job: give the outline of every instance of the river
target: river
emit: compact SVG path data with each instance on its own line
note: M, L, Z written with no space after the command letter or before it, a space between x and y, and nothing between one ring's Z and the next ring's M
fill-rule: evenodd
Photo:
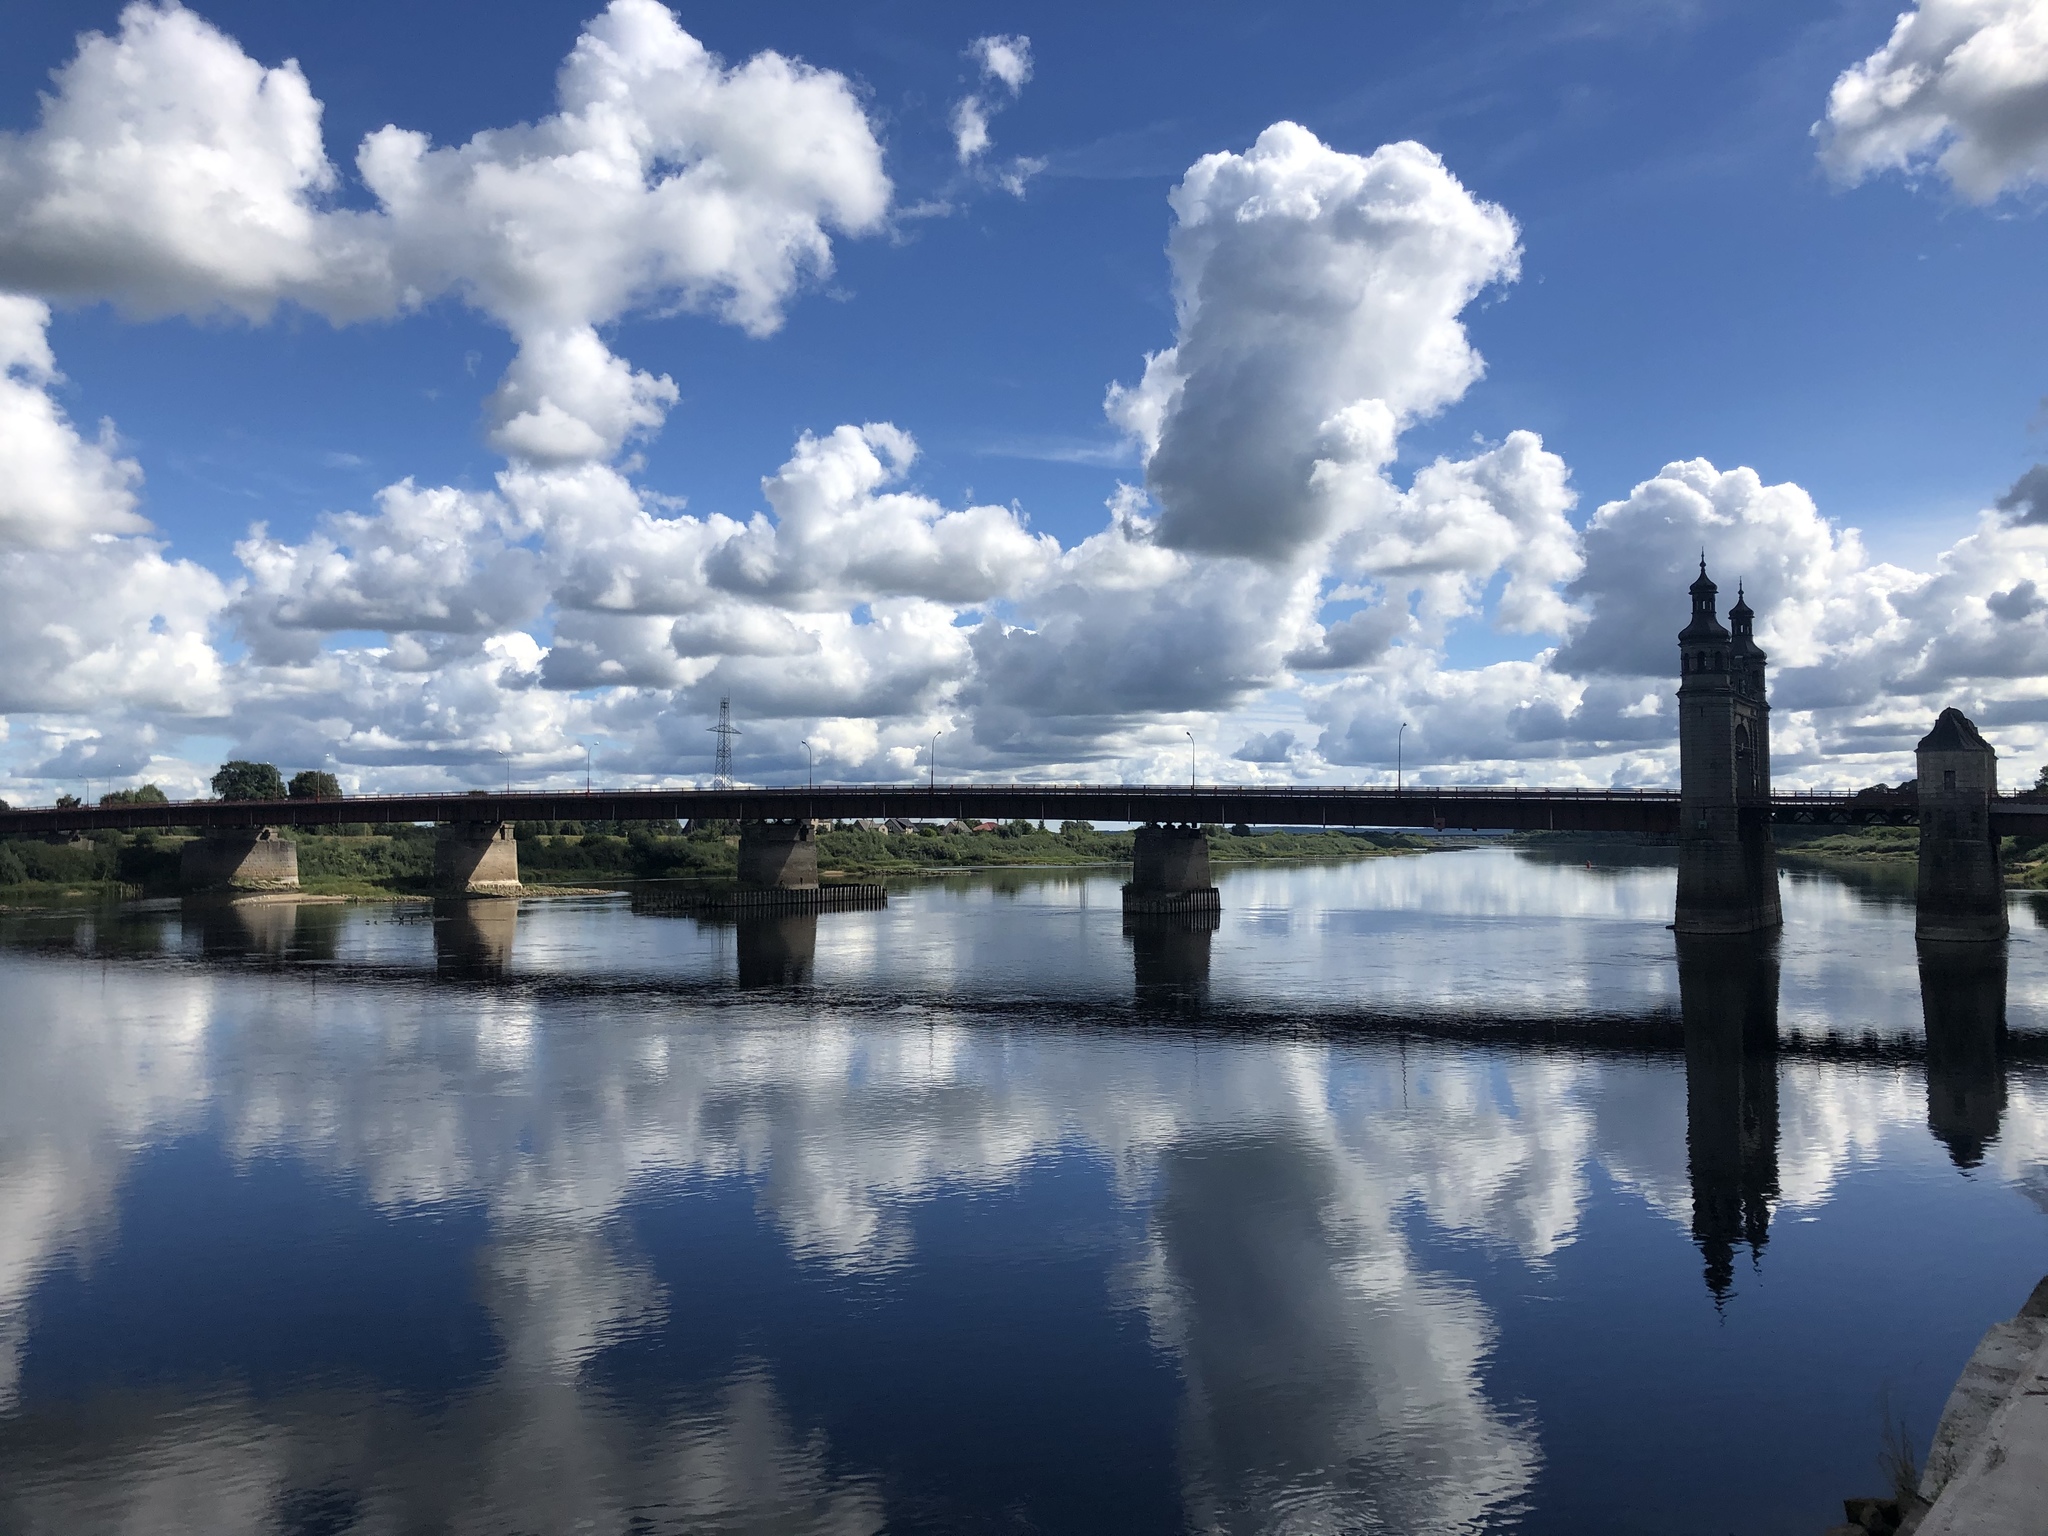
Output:
M882 910L720 927L616 897L411 905L143 903L109 911L0 912L0 1530L11 1532L1523 1532L1818 1533L1851 1493L1880 1492L1883 1426L1898 1419L1920 1448L1981 1330L2013 1312L2048 1263L2048 912L2015 897L2013 939L1996 956L1915 951L1910 894L1895 878L1787 871L1779 942L1676 947L1668 859L1482 849L1328 865L1220 869L1221 925L1124 931L1115 870L999 872L905 885Z

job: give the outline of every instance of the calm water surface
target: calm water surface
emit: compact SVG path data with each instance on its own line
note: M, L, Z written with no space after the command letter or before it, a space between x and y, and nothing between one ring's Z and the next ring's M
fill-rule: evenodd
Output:
M1998 955L1919 953L1896 882L1788 874L1780 943L1676 948L1668 863L1604 866L1489 850L1331 866L1225 870L1220 929L1123 931L1114 870L975 877L896 891L887 910L724 928L600 898L404 907L155 905L87 915L0 913L0 1531L39 1532L1819 1532L1849 1493L1874 1492L1886 1412L1924 1442L1974 1339L2048 1271L2048 936L2025 904Z

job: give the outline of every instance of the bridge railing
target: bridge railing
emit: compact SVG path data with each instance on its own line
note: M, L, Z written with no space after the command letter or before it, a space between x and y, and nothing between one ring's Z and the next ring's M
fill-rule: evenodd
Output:
M7 807L1 814L16 813L200 809L236 808L294 810L314 805L354 804L369 805L542 798L598 801L606 798L751 795L976 793L1031 794L1263 795L1278 798L1384 798L1388 799L1492 797L1655 800L1677 798L1677 789L1430 784L1338 786L1247 783L1135 784L1127 782L941 781L934 785L921 781L824 781L801 785L735 783L728 788L665 784L586 789L553 787L375 793L262 800L207 799L103 805Z

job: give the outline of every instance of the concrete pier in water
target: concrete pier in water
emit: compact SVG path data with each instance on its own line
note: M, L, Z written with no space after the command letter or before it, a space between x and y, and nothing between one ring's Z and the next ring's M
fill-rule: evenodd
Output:
M1147 824L1138 828L1134 836L1132 880L1123 887L1123 906L1126 913L1185 914L1220 910L1220 898L1211 881L1207 837L1199 826Z
M1767 656L1753 640L1753 614L1740 593L1725 628L1716 615L1716 590L1702 559L1699 577L1691 586L1692 617L1679 636L1682 681L1678 691L1680 762L1680 842L1675 929L1686 935L1731 935L1771 931L1782 925L1771 817L1771 766L1765 677Z
M742 826L738 851L738 883L745 890L817 891L819 884L819 867L814 830L809 820L748 822Z
M522 888L519 875L516 839L512 825L506 822L452 822L437 827L434 850L434 883L437 893L448 896L507 896L519 894Z
M2002 941L2008 926L1999 838L1991 827L1990 806L1997 789L1996 753L1966 716L1954 708L1943 710L1933 729L1916 747L1920 833L1917 885L1916 933L1923 938L1968 942Z
M277 827L264 827L209 833L186 842L180 852L180 882L186 890L279 891L299 888L297 845L281 836Z

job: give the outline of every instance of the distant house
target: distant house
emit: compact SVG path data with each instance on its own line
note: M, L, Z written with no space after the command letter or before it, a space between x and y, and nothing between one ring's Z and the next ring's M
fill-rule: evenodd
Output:
M957 835L966 834L976 829L966 822L956 819L946 823L942 830L949 835Z
M889 824L883 821L874 819L858 819L853 824L854 828L861 831L886 833L889 829Z
M905 835L913 833L916 829L915 824L900 818L889 818L885 824L887 832L891 835Z

